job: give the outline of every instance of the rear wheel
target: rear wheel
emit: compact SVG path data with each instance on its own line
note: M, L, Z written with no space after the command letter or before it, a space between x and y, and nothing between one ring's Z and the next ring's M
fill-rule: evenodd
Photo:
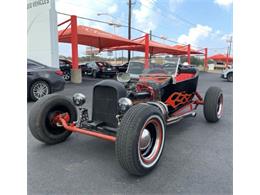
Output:
M93 78L97 78L97 71L95 70L93 70L92 74Z
M209 122L216 122L222 117L223 111L223 93L221 89L217 87L210 87L207 91L204 100L204 115L205 119Z
M65 81L70 81L71 80L71 76L70 72L66 71L65 71L63 76Z
M233 82L233 73L232 72L227 75L227 79L229 82Z
M41 98L50 93L50 88L47 82L40 80L35 82L31 85L30 90L30 98L34 101L36 101Z
M124 116L120 124L120 128L117 135L116 146L116 154L120 164L127 171L132 174L141 176L146 174L150 172L157 164L161 156L163 150L165 137L165 123L162 116L161 112L156 107L149 105L143 104L139 104L132 107Z
M52 95L48 95L42 98L34 104L30 113L29 118L29 127L32 134L38 140L47 144L56 144L62 142L67 139L67 138L71 133L63 128L63 127L56 124L54 119L58 115L64 113L68 113L70 117L69 122L76 121L77 119L77 111L75 107L70 99L61 95L54 94Z

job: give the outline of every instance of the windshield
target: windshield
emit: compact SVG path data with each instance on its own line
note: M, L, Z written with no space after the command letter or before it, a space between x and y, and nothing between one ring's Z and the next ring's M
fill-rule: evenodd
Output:
M127 73L134 75L142 75L153 74L154 76L158 75L163 76L161 75L172 76L175 72L177 67L178 61L179 58L172 58L170 61L160 60L151 59L149 62L149 67L148 69L144 69L144 60L136 61L130 61L129 64L128 68Z
M110 67L112 65L107 62L96 62L97 65L101 67L103 66L108 67Z

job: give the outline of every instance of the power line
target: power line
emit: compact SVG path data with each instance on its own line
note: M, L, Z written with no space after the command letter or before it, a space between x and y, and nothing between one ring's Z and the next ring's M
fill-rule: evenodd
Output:
M97 22L105 24L111 25L111 22L104 21L86 17L78 16L78 18L85 19L93 22ZM171 13L182 21L192 26L196 26L196 24L170 11ZM155 4L152 4L158 8L156 9L155 10L155 11L166 18L170 19L172 21L174 20L168 16L170 15L164 15L164 12L158 11L161 9L155 5L159 2L152 0L150 1ZM129 25L125 25L123 21L123 24L120 24L120 27L126 27L145 34L145 33L149 33L137 28L131 26L131 24ZM168 39L164 39L160 36L153 34L152 37L154 37L158 38L162 40L165 40L169 42L176 43L180 45L186 45L184 44L174 40ZM138 2L135 0L135 2L128 0L128 5L129 3L129 1L131 2L131 8L137 3L138 3L143 6L150 9L151 8L147 6L144 4L140 4L142 3ZM191 45L194 47L199 49L203 49L205 48L197 46L195 45ZM59 12L57 12L57 13L69 16L71 15L69 14ZM68 2L65 1L65 3L67 3L71 5L76 5L76 4L72 4ZM210 50L215 50L216 48L208 48ZM102 0L101 0L105 5L109 5ZM223 48L218 48L216 49L225 49ZM78 5L77 3L77 6L81 6L83 5ZM203 30L204 32L204 29L200 29L198 30ZM122 22L122 20L118 20L121 22ZM210 31L209 33L211 33ZM226 47L224 48L226 49Z
M111 22L102 21L97 19L88 18L86 17L78 16L78 18L83 19L85 19L93 22L97 22L105 24L107 24L111 25ZM154 35L154 37L156 37L162 40L165 40L169 42L177 43L182 45L186 45L181 43L180 43L176 41L167 39L163 39L159 36ZM134 30L145 34L149 32L146 32L135 27L132 27L130 24L130 29L133 29ZM123 20L118 20L123 23L123 24L120 24L121 27L125 27L129 28L129 25L124 24L125 23L121 21ZM72 4L66 1L63 1L66 3L74 6L77 5L75 6L80 6L82 7L82 5L76 4ZM70 16L70 14L59 12L56 13L62 14L68 16ZM132 6L136 4L137 2L136 0L135 2L131 2ZM109 4L105 3L103 4L107 5ZM90 8L88 7L87 7L83 6L85 8ZM103 0L100 1L104 2ZM138 2L139 4L141 3L139 2ZM126 0L129 1L131 0ZM145 7L147 7L146 5ZM128 3L129 5L129 2Z
M193 22L192 22L189 20L181 16L176 13L173 13L170 9L169 12L178 19L192 27L196 27L198 25L196 24ZM213 34L217 34L216 33L209 31L206 30L201 28L198 28L198 30ZM226 34L220 33L219 32L218 36L223 36ZM157 3L158 3L157 1L153 1L154 3L158 5ZM158 9L160 9L159 6L158 7L157 5ZM163 8L167 9L166 7Z
M101 23L111 25L111 22L100 20L95 19L86 17L78 16L77 16L78 18L87 20L89 21ZM159 39L168 41L169 42L176 43L180 45L186 46L186 45L170 39L164 39L160 36L154 34L150 36L154 37L159 38ZM132 29L145 34L148 32L145 32L137 28L133 27L130 28ZM56 13L59 14L68 16L72 16L70 14L59 12ZM222 49L226 49L226 47L224 48L207 48L210 50ZM127 27L128 29L128 25L124 25L120 24L121 27ZM196 48L205 49L202 47L196 47L195 45L195 49ZM193 46L194 48L194 45L192 45Z

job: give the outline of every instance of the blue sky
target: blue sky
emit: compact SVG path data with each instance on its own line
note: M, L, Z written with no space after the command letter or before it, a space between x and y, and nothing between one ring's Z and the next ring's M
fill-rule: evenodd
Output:
M176 41L185 44L189 43L194 46L213 48L224 48L228 46L226 41L233 33L233 0L131 0L135 3L132 10L132 26L147 32L151 30L154 35L165 37L170 40ZM127 0L56 0L56 7L57 11L75 15L107 21L127 25L128 17L128 9ZM91 22L84 20L78 20L79 24L87 25L113 33L114 31L121 36L127 37L127 28L123 27L114 29L114 27L104 24ZM66 44L60 44L60 54L68 56L70 55L70 47ZM226 52L226 49L210 49L209 53L222 53ZM134 38L142 36L142 33L132 30L132 37ZM173 45L174 43L156 38L152 38L157 41ZM83 55L86 48L82 46L79 49L79 55ZM67 18L64 16L58 15L58 21L61 22ZM106 15L97 16L98 13L106 13Z

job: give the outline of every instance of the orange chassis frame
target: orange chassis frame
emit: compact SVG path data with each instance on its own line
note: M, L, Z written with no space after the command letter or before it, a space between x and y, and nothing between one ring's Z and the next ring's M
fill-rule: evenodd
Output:
M93 131L92 131L88 129L76 127L75 123L69 123L70 117L68 113L58 114L54 119L54 122L57 123L62 126L68 131L75 132L91 136L114 142L116 141L116 137L115 136L107 135L106 134ZM203 99L198 92L195 92L194 96L195 95L197 99L192 101L179 110L174 113L173 116L176 117L180 116L197 109L198 105L203 105L204 103ZM190 109L189 110L184 112L181 112L186 108Z

